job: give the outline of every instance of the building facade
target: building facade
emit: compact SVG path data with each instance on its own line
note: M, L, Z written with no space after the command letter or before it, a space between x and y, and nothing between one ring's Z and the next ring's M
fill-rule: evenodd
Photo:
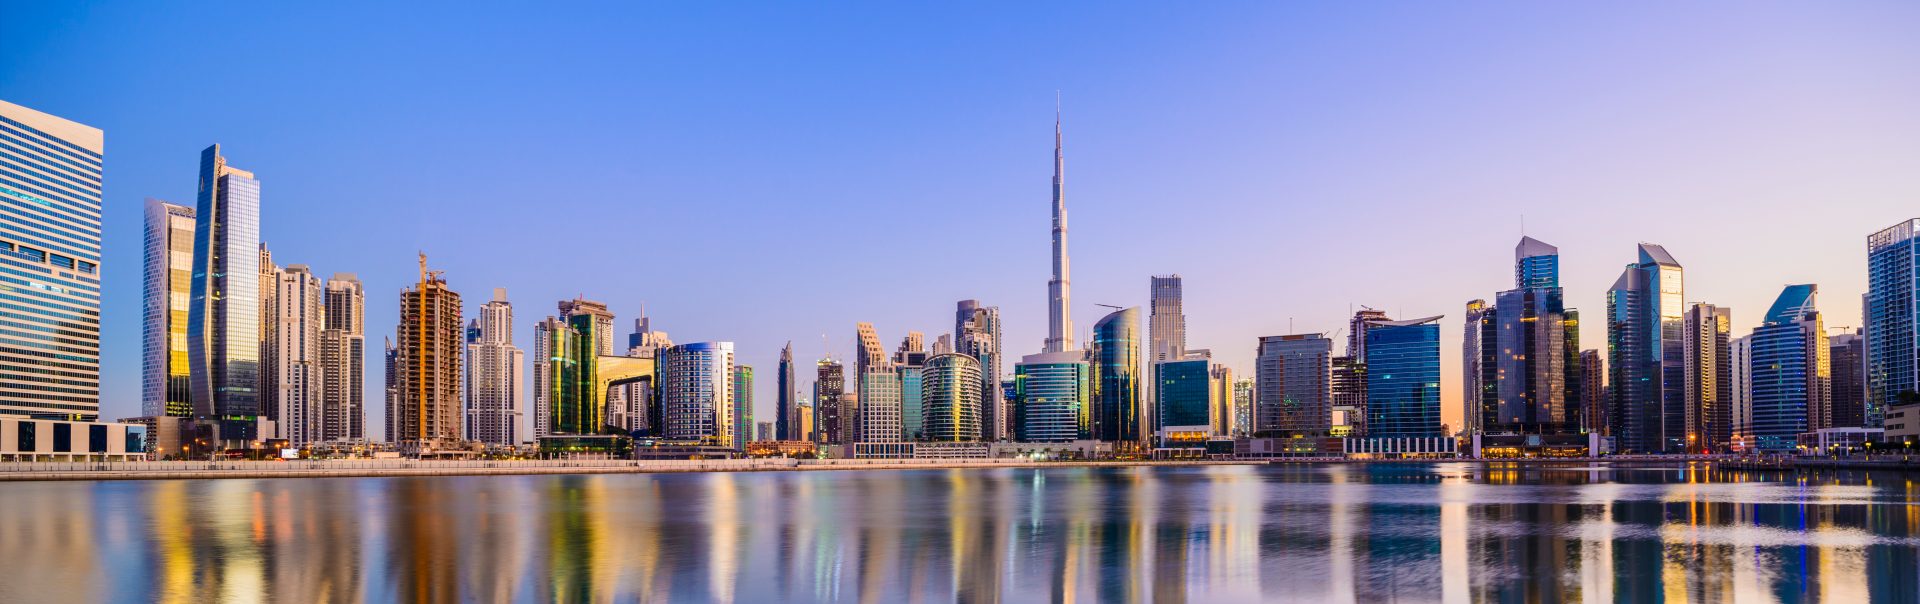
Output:
M973 357L980 362L982 369L982 440L999 441L1012 438L1014 427L1008 401L998 386L1002 380L1002 331L999 307L982 305L976 300L962 300L957 303L955 331L952 350L934 350L935 354L946 352L956 352Z
M732 434L734 447L743 451L755 424L753 412L754 367L746 365L735 365L732 376L733 385L732 390L733 403L731 412L734 427Z
M0 298L0 313L9 323L5 346L0 346L0 415L89 422L99 419L99 399L103 132L94 128L0 100L0 144L11 151L0 154L0 242L0 289L11 290Z
M697 342L672 346L662 351L659 358L660 388L663 422L662 437L674 440L697 440L711 446L734 447L736 440L734 415L735 409L733 382L735 357L732 342Z
M1332 341L1318 333L1261 337L1256 354L1254 433L1263 436L1325 436L1331 428L1331 405L1330 370Z
M1016 430L1015 439L1021 442L1065 442L1093 438L1090 401L1092 371L1085 354L1079 350L1028 355L1015 365L1012 398Z
M457 446L464 438L463 407L459 394L464 375L462 357L464 338L460 295L448 288L439 271L429 271L423 254L420 259L420 281L400 295L400 320L396 328L392 367L395 378L387 415L393 420L388 439L406 448L429 450Z
M1903 395L1912 400L1920 394L1920 323L1920 262L1920 239L1915 238L1920 229L1920 218L1903 221L1869 235L1867 239L1868 290L1864 298L1864 328L1867 384L1863 423L1870 427L1881 426L1886 408L1901 401Z
M817 361L814 388L814 422L813 431L819 443L831 445L851 444L849 426L843 413L846 396L844 365L829 358Z
M792 343L788 340L781 350L777 367L775 432L777 440L806 440L800 429L797 416L799 409L798 382L792 352Z
M320 439L327 441L365 441L365 372L364 288L356 275L349 273L336 273L325 281L323 294L324 324L320 334L320 359L322 383L320 397L321 414Z
M857 443L897 443L903 440L901 381L896 367L891 363L872 324L861 322L856 325L856 383L853 414L855 425L853 437Z
M1155 432L1170 431L1215 432L1212 362L1205 358L1190 358L1155 363L1156 416L1153 428Z
M1865 356L1865 338L1858 332L1829 335L1831 373L1832 377L1830 393L1831 421L1834 427L1867 427L1866 399L1867 379Z
M930 357L919 371L922 375L921 404L924 440L932 442L973 442L982 440L983 381L981 377L983 369L979 361L965 354L950 353Z
M472 441L495 445L516 445L529 440L522 427L525 417L523 378L525 366L524 352L513 343L513 309L504 288L495 288L491 300L481 306L480 315L471 327L467 350L466 392L467 438Z
M1470 412L1466 416L1470 433L1500 434L1557 435L1577 432L1582 387L1579 350L1579 312L1566 306L1558 274L1558 251L1555 246L1524 236L1515 248L1515 288L1497 293L1491 306L1477 299L1467 305L1467 345L1476 347L1465 350L1463 361Z
M1689 307L1684 316L1685 326L1684 344L1685 356L1685 451L1692 453L1706 453L1726 451L1731 447L1733 420L1733 381L1731 337L1731 312L1728 308L1700 303Z
M193 413L190 384L187 342L193 251L194 209L149 198L145 205L144 245L142 414L148 416L191 417Z
M321 335L325 324L322 281L306 266L297 264L280 271L274 299L272 353L273 365L267 369L274 372L276 411L273 415L278 436L297 446L325 440L321 393L324 387L324 372L321 360Z
M1815 305L1815 286L1810 285L1789 285L1769 310L1762 325L1747 338L1748 370L1745 378L1750 384L1749 438L1757 451L1792 451L1800 434L1828 427L1825 411L1829 401L1830 364L1827 338Z
M265 412L261 344L263 340L261 274L259 230L260 184L252 173L229 166L216 143L202 152L197 196L193 279L188 338L192 391L198 417L218 422L222 439L231 442L251 441L257 437L257 418Z
M1147 420L1142 411L1141 398L1139 312L1137 307L1112 311L1095 324L1092 345L1089 349L1088 356L1093 374L1091 401L1094 439L1112 442L1145 442L1147 434Z
M1441 426L1440 393L1439 316L1420 319L1397 321L1372 321L1365 333L1365 361L1368 371L1366 436L1372 438L1445 437Z
M1609 421L1617 449L1626 453L1680 452L1686 449L1686 339L1683 268L1660 245L1640 244L1638 262L1628 266L1607 293L1609 389L1612 397Z

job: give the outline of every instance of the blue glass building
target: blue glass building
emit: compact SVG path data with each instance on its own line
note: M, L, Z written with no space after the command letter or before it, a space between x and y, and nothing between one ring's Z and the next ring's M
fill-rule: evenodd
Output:
M1211 426L1211 390L1210 361L1206 359L1159 362L1155 373L1157 409L1156 430L1184 427L1199 429Z
M1145 437L1141 405L1139 377L1141 341L1139 332L1138 307L1113 311L1096 323L1089 355L1094 376L1092 398L1094 439L1113 442L1141 442Z
M1760 451L1785 451L1794 449L1798 435L1818 426L1818 416L1826 407L1830 376L1827 340L1815 302L1815 285L1789 285L1769 310L1762 325L1749 336L1748 379L1750 386L1750 439Z
M1916 305L1920 300L1920 237L1920 218L1904 221L1868 236L1868 289L1864 301L1866 376L1865 424L1869 427L1882 426L1887 406L1897 403L1903 393L1920 393L1920 327L1920 313L1916 313Z
M100 290L103 136L100 130L0 100L0 161L0 292L0 376L0 415L20 415L43 419L94 421L99 411Z
M1009 395L1015 418L1015 439L1021 442L1065 442L1092 437L1088 400L1091 372L1084 353L1079 350L1027 355L1016 365Z
M1367 437L1444 437L1440 417L1440 396L1439 315L1422 319L1371 322L1366 332Z
M1609 419L1619 450L1628 453L1682 452L1686 450L1687 416L1685 377L1684 269L1659 245L1639 244L1637 263L1628 265L1607 294L1608 314L1608 372L1612 398Z

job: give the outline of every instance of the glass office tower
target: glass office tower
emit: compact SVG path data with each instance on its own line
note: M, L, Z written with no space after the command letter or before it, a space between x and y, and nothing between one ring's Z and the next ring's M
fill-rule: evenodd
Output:
M1758 449L1764 451L1787 451L1795 448L1798 434L1824 427L1822 415L1827 406L1831 373L1827 338L1815 305L1815 285L1793 285L1786 288L1768 312L1764 324L1753 332L1746 344L1750 349L1746 379L1750 384L1750 437Z
M1318 333L1261 337L1256 358L1253 429L1256 434L1264 436L1326 436L1331 426L1331 397L1330 378L1332 341Z
M100 130L0 100L0 146L10 151L0 154L0 289L8 293L0 298L0 340L0 414L52 419L93 421L99 417L100 298L103 135Z
M1113 442L1142 442L1145 436L1141 406L1139 377L1141 341L1139 330L1139 308L1128 308L1111 312L1096 323L1089 355L1094 375L1092 401L1095 439Z
M198 416L219 421L221 439L230 443L256 439L256 421L263 412L261 352L262 339L259 222L260 184L252 173L229 166L216 143L203 151L199 171L189 333L192 394Z
M1015 367L1011 398L1015 417L1016 439L1021 442L1064 442L1092 437L1089 400L1091 369L1082 350L1026 355Z
M193 409L189 379L188 320L190 309L193 255L194 209L150 198L146 200L144 236L145 252L143 334L143 416L192 417Z
M1639 244L1637 263L1628 265L1607 294L1608 318L1609 384L1613 398L1610 416L1611 432L1621 453L1681 452L1686 449L1685 338L1683 268L1660 245Z
M1920 219L1910 219L1881 230L1868 236L1868 289L1864 302L1864 310L1867 387L1863 422L1870 427L1882 426L1887 406L1899 403L1902 395L1915 396L1920 395L1920 325L1920 269L1920 240L1915 237L1920 228Z
M1440 400L1439 315L1422 319L1372 322L1366 331L1367 437L1443 437L1440 416Z
M697 342L672 346L659 353L663 426L662 437L676 440L698 440L713 446L734 447L734 415L733 380L735 358L732 342Z
M948 353L933 356L925 361L924 367L915 371L923 376L919 407L923 415L919 423L923 426L925 440L937 442L969 442L982 440L982 368L978 360L964 354Z
M1185 429L1211 432L1213 423L1211 361L1203 358L1160 362L1156 364L1155 381L1157 408L1155 430Z

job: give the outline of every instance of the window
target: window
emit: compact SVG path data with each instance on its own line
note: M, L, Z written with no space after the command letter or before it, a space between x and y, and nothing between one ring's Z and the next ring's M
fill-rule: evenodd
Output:
M107 453L107 438L108 426L97 424L91 424L87 426L89 430L89 440L88 438L89 451L95 453Z
M80 272L87 274L95 274L97 267L93 262L81 261L78 264Z
M50 263L65 268L71 269L75 267L75 261L73 258L59 254L52 254L50 257Z
M69 453L73 452L72 438L73 433L71 424L53 424L54 442L53 452L58 453Z
M17 450L24 452L32 452L37 451L37 422L29 421L20 421L16 423Z

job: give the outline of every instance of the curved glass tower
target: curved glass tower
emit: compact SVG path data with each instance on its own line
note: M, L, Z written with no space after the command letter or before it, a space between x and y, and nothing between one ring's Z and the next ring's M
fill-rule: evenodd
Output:
M260 185L252 173L229 166L216 143L203 151L198 184L191 303L188 320L191 392L198 416L221 421L221 439L229 441L254 440L256 419L262 413L261 372L262 325L261 318L259 219Z
M981 440L982 430L982 367L979 361L965 354L950 353L932 356L921 369L921 399L922 423L925 440L939 442L968 442Z
M1113 442L1145 440L1145 435L1140 408L1140 390L1139 379L1140 355L1139 312L1137 307L1113 311L1096 323L1089 355L1093 373L1093 438Z

